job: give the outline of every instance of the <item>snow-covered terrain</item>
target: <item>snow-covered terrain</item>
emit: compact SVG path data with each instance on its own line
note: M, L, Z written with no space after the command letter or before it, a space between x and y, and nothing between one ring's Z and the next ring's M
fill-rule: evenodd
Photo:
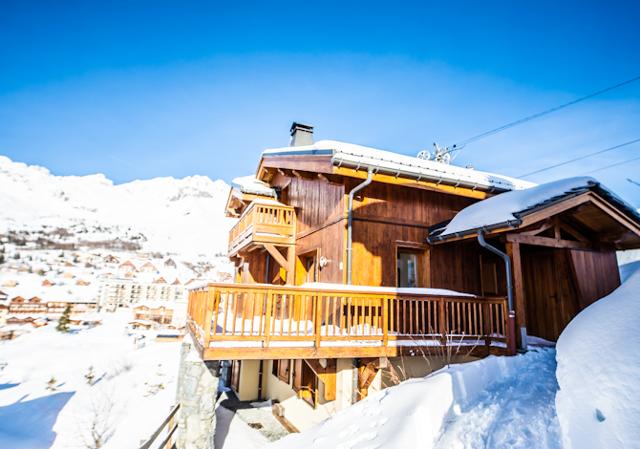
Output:
M556 402L563 436L564 449L631 449L640 448L640 342L640 270L636 262L634 274L630 273L634 266L628 267L628 278L624 284L608 296L591 305L577 316L567 327L560 337L557 346L558 369L557 376L560 387Z
M91 427L97 428L106 440L104 449L134 447L153 432L166 416L175 397L175 388L179 359L179 343L158 343L150 340L141 348L125 332L125 326L130 317L130 310L124 310L117 313L102 314L103 325L71 334L58 333L52 325L36 329L11 341L0 342L0 448L30 449L43 448L64 449L85 447L91 438Z
M536 349L524 355L513 357L491 357L467 364L450 366L422 379L409 380L367 398L307 432L291 435L272 445L273 449L323 448L360 449L368 448L403 449L409 447L433 448L527 448L560 448L558 425L553 403L557 387L553 373L555 368L555 351L551 349Z
M224 252L227 233L233 221L224 217L224 205L229 192L229 186L221 180L214 181L204 176L193 176L180 179L170 178L158 178L115 185L102 174L86 176L55 176L45 168L12 161L6 157L0 157L0 234L12 230L37 230L63 228L76 235L77 240L99 241L128 238L141 243L142 249L192 255Z
M540 449L640 449L640 357L637 349L640 345L640 306L640 268L635 262L620 268L629 279L616 291L587 308L574 319L560 337L557 349L539 347L517 357L491 357L478 361L445 368L422 379L410 380L371 396L304 433L291 435L271 445L274 449L323 448L357 449L374 448L390 449L412 447L447 449L498 449L505 448Z

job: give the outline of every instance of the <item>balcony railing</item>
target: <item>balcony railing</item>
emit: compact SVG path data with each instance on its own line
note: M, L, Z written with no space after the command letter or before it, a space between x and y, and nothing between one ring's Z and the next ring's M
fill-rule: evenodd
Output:
M295 212L293 207L277 203L269 204L258 202L253 202L247 208L230 232L229 239L229 254L232 256L236 254L241 250L249 245L257 243L286 244L293 244L295 239Z
M403 348L416 348L477 347L500 353L505 351L507 340L507 299L500 297L486 298L466 295L456 296L399 293L393 290L386 292L379 288L335 289L319 289L258 284L212 284L190 291L188 321L190 332L200 348L204 359L263 358L317 358L395 356L401 353Z

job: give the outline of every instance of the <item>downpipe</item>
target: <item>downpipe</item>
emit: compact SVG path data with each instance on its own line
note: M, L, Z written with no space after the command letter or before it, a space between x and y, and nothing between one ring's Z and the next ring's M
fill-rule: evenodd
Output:
M513 290L512 271L511 260L509 256L495 247L486 242L483 231L478 231L477 238L479 245L503 259L505 266L505 271L507 283L507 301L508 309L507 330L508 334L507 343L507 351L509 355L516 355L516 335L515 314L513 296ZM523 339L521 347L524 345L524 339Z
M356 186L349 192L348 201L347 233L347 284L352 284L352 233L353 211L353 201L355 194L370 184L373 178L373 169L369 167L367 178L361 183Z

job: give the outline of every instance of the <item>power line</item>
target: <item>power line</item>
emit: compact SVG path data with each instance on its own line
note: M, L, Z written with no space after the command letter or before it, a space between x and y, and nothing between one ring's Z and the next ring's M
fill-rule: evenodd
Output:
M640 160L640 156L637 157L629 159L616 163L596 169L585 173L585 174L596 173L594 172L602 171L608 169L625 164L633 162L637 160Z
M640 187L640 183L635 181L630 178L627 178L627 181L639 187Z
M581 97L571 101L531 115L522 118L476 135L463 140L453 145L451 151L456 151L462 149L468 144L497 133L543 116L557 111L594 97L634 82L640 80L640 75L639 75L632 78Z
M640 142L640 138L638 138L627 142L610 147L574 158L565 161L560 163L555 164L524 174L517 176L523 178L565 165L578 161L600 154L633 144L634 143Z

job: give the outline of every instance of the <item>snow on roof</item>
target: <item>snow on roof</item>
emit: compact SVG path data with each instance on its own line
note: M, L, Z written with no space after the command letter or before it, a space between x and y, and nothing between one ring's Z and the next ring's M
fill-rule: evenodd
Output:
M247 176L239 177L232 180L232 184L239 189L242 193L246 193L266 196L275 197L276 195L274 190L269 185L262 181L257 179L252 175Z
M543 184L523 190L506 192L473 204L458 212L452 220L442 228L432 230L430 237L435 240L441 240L451 237L469 233L486 228L514 224L518 224L521 216L532 209L555 202L568 196L582 193L588 190L595 189L622 208L635 215L638 221L640 219L630 206L606 189L596 179L589 177L573 177Z
M510 177L442 163L359 145L331 140L321 140L311 145L270 149L264 151L262 156L269 155L331 155L333 165L344 166L355 168L372 169L378 172L396 175L402 175L420 179L487 190L517 190L535 186L534 183Z

